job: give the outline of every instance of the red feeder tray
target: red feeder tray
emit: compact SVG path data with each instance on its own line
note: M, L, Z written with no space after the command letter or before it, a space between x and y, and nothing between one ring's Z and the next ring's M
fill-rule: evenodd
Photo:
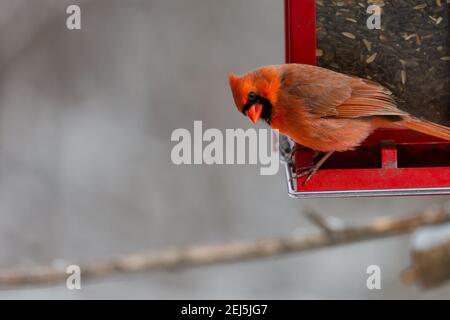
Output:
M385 129L374 132L357 150L345 152L337 152L332 155L305 186L301 185L305 178L292 179L295 169L313 164L313 151L306 148L298 149L293 156L293 161L286 161L286 173L288 184L288 193L293 198L326 197L381 196L404 195L439 195L450 194L450 142L408 130L398 130ZM315 0L285 0L286 46L286 63L295 63L316 64L316 23Z

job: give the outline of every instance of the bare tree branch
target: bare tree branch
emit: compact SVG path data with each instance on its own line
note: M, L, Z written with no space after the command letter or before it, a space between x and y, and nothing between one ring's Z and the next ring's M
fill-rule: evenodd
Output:
M323 231L324 225L326 225L325 232L307 235L291 235L284 237L226 244L202 245L181 248L171 248L159 251L138 253L101 262L95 262L80 266L83 279L109 276L114 274L161 270L170 270L189 267L235 262L304 252L327 247L404 234L411 232L420 227L428 226L450 222L450 211L442 208L402 217L393 217L379 218L367 224L359 226L342 228L334 231L321 217L310 211L307 216ZM64 268L50 267L43 267L22 271L13 270L9 271L0 271L0 287L10 287L41 283L47 284L52 283L64 284L67 276Z
M335 235L336 231L329 223L328 219L325 217L323 217L316 212L311 208L305 208L304 211L304 215L314 224L326 235L331 238Z

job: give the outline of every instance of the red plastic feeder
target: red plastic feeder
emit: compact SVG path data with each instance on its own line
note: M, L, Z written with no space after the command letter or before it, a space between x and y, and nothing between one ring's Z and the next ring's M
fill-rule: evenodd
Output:
M356 150L347 152L336 152L330 157L306 185L302 186L305 177L292 179L295 168L304 167L313 164L313 151L305 148L297 150L294 156L294 162L286 162L286 174L288 182L288 192L291 197L297 198L320 197L384 196L399 195L439 195L450 194L450 143L445 141L408 130L386 130L377 131L368 138L361 147ZM286 63L293 63L316 64L316 15L315 0L285 0L286 46Z

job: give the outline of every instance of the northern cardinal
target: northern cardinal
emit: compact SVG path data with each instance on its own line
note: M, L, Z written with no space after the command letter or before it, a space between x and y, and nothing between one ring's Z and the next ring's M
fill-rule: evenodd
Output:
M290 137L297 143L319 152L326 152L325 156L313 166L298 176L308 175L304 182L308 181L331 154L336 151L347 151L357 147L377 128L406 128L450 141L450 128L428 121L419 119L398 108L390 91L376 82L335 72L321 67L300 64L269 65L252 71L242 76L229 75L229 82L237 109L255 123L261 118L273 128Z

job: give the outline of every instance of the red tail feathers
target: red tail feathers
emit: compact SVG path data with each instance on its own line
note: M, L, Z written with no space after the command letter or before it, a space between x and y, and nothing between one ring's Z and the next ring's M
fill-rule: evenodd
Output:
M445 126L434 123L426 120L422 120L415 118L411 118L411 119L400 123L405 127L412 130L432 136L449 141L450 141L450 128Z

